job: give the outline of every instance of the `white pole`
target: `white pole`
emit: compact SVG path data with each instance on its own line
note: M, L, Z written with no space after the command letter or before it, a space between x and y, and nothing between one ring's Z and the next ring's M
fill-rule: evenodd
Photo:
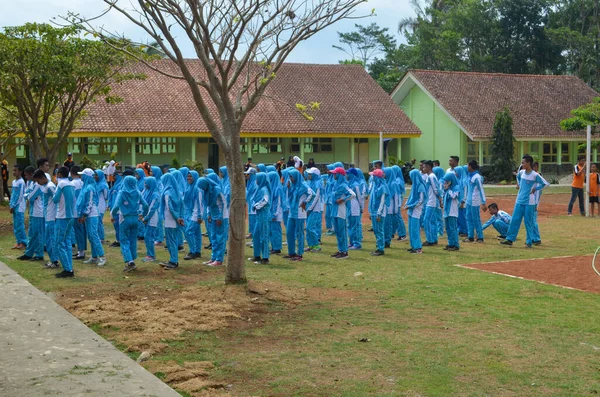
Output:
M380 132L379 135L379 158L382 162L382 165L386 165L384 164L383 151L383 132Z
M589 190L590 192L590 173L591 151L591 133L592 129L591 125L587 125L586 148L586 167L585 182L586 180L585 189L585 206L586 216L589 217L590 215Z

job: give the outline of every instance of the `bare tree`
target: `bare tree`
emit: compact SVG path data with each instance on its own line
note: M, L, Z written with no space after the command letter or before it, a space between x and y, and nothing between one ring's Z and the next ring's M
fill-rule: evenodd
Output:
M354 18L355 7L367 0L173 0L141 0L135 1L103 0L109 7L106 12L117 11L148 34L160 50L179 67L180 74L158 69L151 63L145 62L151 68L170 77L185 80L191 89L193 99L208 129L223 153L231 180L231 202L226 283L242 283L246 281L244 257L245 214L246 208L243 163L240 150L240 131L248 113L254 109L286 58L297 45L323 29L345 18ZM115 37L110 32L94 26L96 18L86 19L72 13L67 19L108 40ZM180 48L184 40L192 44L203 70L199 73L187 63Z

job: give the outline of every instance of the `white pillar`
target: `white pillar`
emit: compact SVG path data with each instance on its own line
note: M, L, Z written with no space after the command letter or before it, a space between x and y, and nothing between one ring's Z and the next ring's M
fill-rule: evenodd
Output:
M384 145L383 144L383 132L380 132L379 135L379 160L383 162L383 165L385 165L384 161L383 150Z
M192 161L196 162L196 151L197 139L195 138L190 138L192 139L191 152L191 157Z
M136 138L130 138L131 140L131 162L132 162L131 166L135 168L137 164L136 161Z
M586 148L586 176L585 181L586 179L585 192L585 204L586 216L589 217L590 215L589 190L590 188L590 180L589 176L590 174L591 152L591 133L592 129L591 125L587 125Z

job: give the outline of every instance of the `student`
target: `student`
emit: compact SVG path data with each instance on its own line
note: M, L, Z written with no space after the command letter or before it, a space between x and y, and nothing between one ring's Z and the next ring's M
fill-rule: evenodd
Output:
M445 228L442 209L444 189L444 180L445 172L441 167L437 166L432 170L435 175L438 179L439 183L439 189L441 192L442 202L437 204L436 211L437 229L438 237L443 237Z
M164 233L164 220L161 216L159 209L158 212L158 221L157 228L155 232L155 238L154 245L159 246L163 245L164 239L165 238ZM156 179L156 185L157 191L159 195L159 204L160 202L160 198L162 193L162 189L163 189L161 180L163 173L160 167L156 166L151 167L152 172L152 176Z
M115 204L117 198L122 186L124 175L116 175L114 183L109 192L108 207L109 211L111 211ZM112 223L115 230L115 242L111 243L110 247L120 247L120 237L119 218L117 217Z
M256 174L256 180L257 188L252 201L256 215L256 222L254 230L252 231L253 239L254 258L248 258L256 264L268 264L270 255L269 244L269 233L271 198L271 188L266 172L260 172Z
M282 228L283 214L282 203L284 199L283 196L283 190L278 172L270 172L267 174L271 187L271 206L269 240L270 238L271 247L270 254L281 254L282 244Z
M302 261L304 250L304 238L305 223L307 216L306 207L311 201L315 194L313 191L303 179L301 174L297 169L293 168L288 171L288 177L287 186L289 190L290 208L290 212L286 228L286 232L288 247L288 255L284 256L285 259L289 259L293 261Z
M10 212L12 214L13 222L13 229L16 241L16 243L13 249L17 249L24 250L26 247L28 242L25 230L25 215L26 203L24 198L25 188L25 182L23 178L23 168L21 165L15 164L13 168L13 173L14 179L12 185L12 196L9 202Z
M534 209L534 218L532 232L532 245L541 245L541 237L537 220L538 220L538 208L541 198L542 190L537 190L534 194L534 203L533 201ZM533 162L532 169L539 174L540 177L545 180L542 175L539 171L539 163Z
M60 267L56 243L55 234L56 204L52 201L56 190L56 185L46 177L45 173L41 170L37 170L33 176L34 181L39 184L42 192L43 206L45 225L45 246L50 260L43 266L46 268L52 269Z
M325 187L325 192L323 200L325 204L325 209L326 235L330 236L335 234L334 230L332 212L333 206L332 197L332 193L335 184L334 180L334 176L331 172L335 168L334 164L327 164L326 167L328 171L327 180Z
M401 167L395 165L391 167L394 171L396 177L395 182L397 186L398 191L397 202L393 204L396 209L396 211L394 215L395 219L394 226L395 224L395 229L398 235L397 241L403 241L407 240L406 233L407 235L406 226L401 212L402 206L406 192L404 178Z
M96 191L98 196L98 236L102 244L105 240L105 231L103 222L104 216L106 212L107 204L109 196L109 188L105 178L105 175L102 170L95 170Z
M466 218L466 205L467 191L468 181L467 170L467 166L456 166L454 169L455 174L456 174L459 186L461 190L461 194L462 200L459 207L458 223L459 237L468 237L468 230Z
M252 231L254 230L255 226L256 213L255 213L253 205L252 200L257 189L256 181L256 177L257 169L250 167L245 173L247 182L246 189L246 198L248 209L248 216L249 232L245 239L252 239Z
M534 236L533 229L535 221L534 215L535 207L535 192L543 189L550 184L532 169L533 159L529 154L522 157L522 167L517 176L517 181L519 188L511 221L505 240L500 243L504 245L512 246L518 235L522 220L524 220L527 235L526 240L527 247L531 248Z
M600 191L600 175L598 172L597 166L595 163L590 165L590 191L588 192L589 196L590 208L590 216L594 218L595 207L597 210L599 201L598 199ZM600 212L596 211L598 214L600 217Z
M36 171L31 167L26 167L25 172L29 187L26 190L24 197L29 203L29 215L28 244L25 253L17 258L19 260L29 260L38 261L43 260L45 236L45 221L43 211L43 200L41 186L33 180L33 176Z
M137 180L137 187L139 192L143 194L144 186L144 180L146 176L146 172L144 167L144 163L140 163L135 170L135 176ZM140 220L138 222L138 226L137 237L140 241L144 239L145 227L144 223ZM140 211L141 213L141 208Z
M338 259L344 259L348 258L348 241L347 218L347 202L357 196L348 186L346 178L346 172L343 167L337 167L330 172L334 174L335 184L333 195L333 200L334 204L332 214L334 218L334 228L336 236L338 251L330 256L333 258Z
M475 242L475 233L477 234L477 243L483 243L484 241L483 231L481 226L480 207L484 212L487 210L486 201L483 185L483 179L479 173L479 166L476 160L471 160L468 164L467 188L466 209L466 216L468 237L462 241L467 242Z
M438 206L441 206L442 200L442 195L439 189L439 182L436 176L433 172L433 163L430 159L423 163L423 170L426 175L425 184L427 199L425 209L424 226L426 237L426 242L422 245L429 246L433 246L438 245L438 227L436 213Z
M74 221L73 228L74 232L74 237L77 247L77 253L74 258L76 260L85 260L85 252L87 248L87 240L86 229L85 224L79 223L81 222ZM75 190L75 197L77 201L83 187L83 182L79 174L81 167L74 164L70 169L70 175L72 180L72 184Z
M167 173L162 176L161 180L163 185L163 190L161 200L160 211L164 220L165 233L166 239L166 246L169 253L169 261L159 263L165 270L172 270L177 269L179 265L178 254L178 237L179 227L184 226L183 211L183 206L181 194L179 191L180 187L173 173Z
M145 231L144 240L146 248L146 255L141 261L145 263L156 261L155 246L155 241L157 241L158 225L159 225L160 193L158 187L157 179L153 176L144 178L145 187L142 196L148 205L148 211L146 215L142 217L142 221L145 225Z
M227 205L230 206L231 200L231 186L227 168L226 166L223 166L219 168L219 170L221 181L221 188L222 192L225 196L227 201Z
M9 169L8 161L4 158L4 153L0 153L0 158L3 158L0 164L1 173L2 173L3 194L7 196L10 203L11 195L10 191L8 187Z
M422 244L420 234L420 221L424 205L427 199L427 193L420 170L412 169L409 175L413 184L411 189L411 193L404 207L408 211L409 221L409 235L411 248L407 250L413 254L422 254Z
M316 195L307 208L307 215L306 238L308 247L305 251L312 252L320 252L321 248L320 244L322 233L322 213L324 194L324 188L319 169L315 168L307 168L308 184L310 188Z
M282 213L283 225L287 226L288 219L289 219L290 210L289 187L288 189L289 173L291 169L285 168L281 170L282 178Z
M72 250L72 232L74 220L76 217L76 206L75 189L71 181L69 181L69 169L66 167L61 167L57 172L57 188L52 200L56 204L55 239L59 260L63 268L63 271L54 275L58 278L69 278L74 277Z
M398 211L397 206L400 194L396 180L395 173L391 167L383 167L385 183L386 183L388 187L390 199L387 209L387 214L385 218L384 232L385 234L385 248L391 248L391 242L395 229L395 217Z
M571 186L572 190L571 198L568 205L568 215L571 216L572 214L573 205L578 198L579 204L580 214L585 217L584 199L584 195L583 191L585 182L585 157L579 155L578 162L574 167L573 181Z
M456 176L455 172L452 170L447 172L443 179L444 183L444 190L443 213L448 241L448 245L443 249L449 251L459 251L459 245L458 218L460 204L462 201L462 196L463 190Z
M137 238L139 211L140 204L142 205L144 215L148 209L148 205L141 195L137 186L136 178L132 176L126 176L123 180L122 187L117 198L114 206L111 211L111 222L119 216L120 238L121 236L120 246L121 252L125 265L123 271L128 272L138 269L134 261L137 257Z
M373 256L380 256L384 255L385 243L385 230L384 232L385 219L387 215L387 208L390 204L390 196L389 189L384 180L384 172L380 169L376 169L369 173L372 181L369 202L369 211L376 240L376 250L369 254Z
M187 184L186 180L189 169L186 167L181 167L179 170L175 169L170 170L170 174L172 174L176 181L182 202L183 204L183 198ZM183 225L178 224L176 236L178 245L177 247L178 251L184 250L184 233L185 229ZM182 203L181 211L181 215L184 216L184 209ZM213 171L212 174L218 179L218 174L217 176Z
M229 209L226 203L225 195L222 193L220 183L209 175L209 177L199 179L197 183L198 188L203 190L203 194L205 198L206 205L210 207L208 222L212 224L211 228L213 236L211 259L207 262L202 263L208 266L215 267L222 266L226 248L228 227L229 223Z
M184 260L190 260L198 258L201 258L202 235L198 221L198 217L203 209L199 207L198 195L199 195L196 183L199 178L199 174L193 170L187 174L187 185L183 200L184 206L185 237L188 243L189 252L184 258Z
M363 175L361 171L355 168L351 168L347 171L348 183L349 187L355 195L349 201L348 232L349 230L349 250L360 250L362 247L362 227L361 218L364 207L364 201L365 192L361 183L359 175Z
M508 232L509 227L512 217L507 213L505 211L499 210L497 203L491 203L488 207L491 217L482 227L482 231L486 229L490 226L494 226L494 229L500 234L496 237L500 239L505 239Z
M78 217L78 222L85 226L87 238L89 239L91 247L91 257L82 263L87 264L97 264L97 266L106 266L106 260L104 256L104 251L98 233L98 224L99 220L98 207L99 200L96 188L95 173L89 167L79 173L83 182L83 186L80 194L76 202L77 213Z

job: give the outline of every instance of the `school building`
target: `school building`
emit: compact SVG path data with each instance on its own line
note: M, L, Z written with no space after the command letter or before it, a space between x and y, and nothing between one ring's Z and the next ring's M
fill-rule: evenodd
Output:
M244 158L252 157L254 163L274 164L282 157L297 155L306 162L312 157L318 163L329 163L334 161L353 162L366 172L369 162L378 158L380 132L386 140L408 140L420 137L420 130L359 65L318 65L289 63L282 66L257 106L246 116L241 133L240 149ZM155 165L170 164L175 156L182 166L188 160L201 162L203 166L215 169L225 164L223 156L202 119L185 81L167 77L139 63L131 71L144 73L148 78L141 80L134 80L115 85L111 94L118 95L124 99L122 103L110 104L100 99L89 107L88 115L71 135L67 146L60 153L57 161L62 161L68 151L72 152L76 163L85 155L96 160L109 160L112 154L121 165L134 165L146 160ZM173 74L179 74L176 65L167 60L155 61L154 66ZM308 110L310 120L297 109L296 104L308 106L312 102L319 102L319 110ZM202 71L198 60L189 60L188 64L200 78ZM211 103L209 109L213 115L217 114ZM204 101L211 102L207 94Z
M391 94L393 99L419 128L422 133L419 139L402 139L398 142L390 142L390 152L400 151L403 158L438 159L445 165L450 155L459 155L462 164L472 159L489 166L491 158L490 151L493 126L497 112L508 106L513 117L514 146L515 160L519 161L523 154L530 154L539 162L545 174L560 175L571 173L578 154L584 154L585 132L569 132L561 130L559 121L570 116L571 110L590 102L599 94L575 76L522 75L464 72L449 72L430 70L410 70L404 77ZM593 160L598 161L598 152L593 150Z

